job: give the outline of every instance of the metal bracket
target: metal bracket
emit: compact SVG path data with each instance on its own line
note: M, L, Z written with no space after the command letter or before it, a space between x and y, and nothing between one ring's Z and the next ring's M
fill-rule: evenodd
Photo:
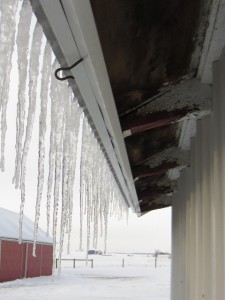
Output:
M74 76L71 75L63 77L59 77L58 74L61 71L67 71L72 69L78 65L78 64L84 60L84 58L81 58L72 65L68 67L63 67L56 69L55 74L54 72L56 79L57 79L61 81L63 81L69 79L75 79Z

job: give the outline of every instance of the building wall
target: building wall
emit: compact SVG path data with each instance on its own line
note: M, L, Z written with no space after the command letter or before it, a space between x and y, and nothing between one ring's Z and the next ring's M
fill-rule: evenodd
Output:
M179 182L178 192L174 195L172 209L172 271L171 300L225 299L225 51L220 60L214 63L213 70L213 110L211 114L197 123L197 133L191 142L191 151L190 166L183 172Z
M27 277L33 277L51 275L52 273L52 269L53 249L52 245L37 244L36 253L36 257L32 257L32 251L33 243L24 243L20 244L16 241L12 241L0 240L0 282L8 281L22 278Z

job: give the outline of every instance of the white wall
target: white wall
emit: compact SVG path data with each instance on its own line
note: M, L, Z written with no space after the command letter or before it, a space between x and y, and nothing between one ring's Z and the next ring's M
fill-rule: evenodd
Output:
M215 62L213 68L213 110L211 116L208 116L198 122L196 135L191 142L190 165L182 174L179 182L178 191L173 197L172 214L172 253L171 300L220 300L225 299L225 51L219 61Z

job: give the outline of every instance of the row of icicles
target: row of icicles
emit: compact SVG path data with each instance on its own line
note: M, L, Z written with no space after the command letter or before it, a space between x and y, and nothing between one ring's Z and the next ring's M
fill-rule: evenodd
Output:
M81 152L80 165L80 248L82 250L82 235L84 219L87 224L87 251L91 245L96 249L99 235L105 237L105 252L106 247L108 218L110 214L115 213L121 218L123 212L127 210L121 199L121 194L99 145L82 111L67 84L57 81L54 76L54 70L59 67L54 57L50 46L43 35L42 27L37 23L28 0L21 1L15 0L2 0L0 6L0 89L1 99L0 103L1 113L1 155L0 168L4 171L4 157L7 126L6 114L9 95L10 78L13 50L17 51L18 65L18 91L16 129L16 145L15 172L13 178L13 183L21 192L21 202L19 228L19 243L22 239L23 214L26 195L26 168L34 123L36 116L36 108L38 92L40 93L39 136L38 165L38 174L33 254L35 257L39 218L41 211L41 203L44 183L47 183L47 234L52 227L54 258L56 254L56 243L59 235L59 258L62 253L65 233L68 235L68 251L71 237L73 206L73 190L76 172L77 152ZM48 155L45 148L46 132L48 121L48 101L50 101L51 112L50 131L50 147ZM45 174L45 161L48 156L49 172ZM41 76L40 91L36 88L39 76ZM53 217L50 212L53 205ZM81 144L80 149L77 144ZM58 227L60 232L58 236Z

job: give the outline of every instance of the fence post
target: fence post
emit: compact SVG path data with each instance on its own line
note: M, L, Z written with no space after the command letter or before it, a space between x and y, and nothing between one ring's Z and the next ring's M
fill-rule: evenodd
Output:
M125 265L124 258L122 260L122 267L123 269Z
M58 259L56 257L56 270L58 266L57 265Z
M158 256L156 254L155 259L155 268L157 268L157 260Z
M91 261L91 268L93 268L93 258Z
M73 268L75 268L75 259L73 259Z

